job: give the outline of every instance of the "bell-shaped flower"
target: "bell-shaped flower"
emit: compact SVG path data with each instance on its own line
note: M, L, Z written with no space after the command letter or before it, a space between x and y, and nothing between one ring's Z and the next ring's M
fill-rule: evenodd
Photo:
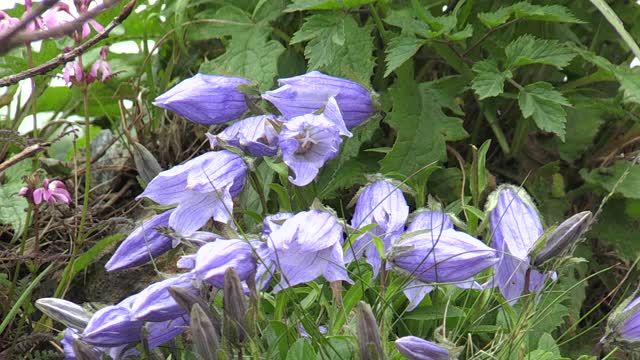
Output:
M395 340L395 348L409 360L449 360L449 351L446 349L436 344L415 336L406 336Z
M199 74L184 80L163 94L156 98L153 104L161 108L172 111L181 116L193 122L208 125L224 123L238 118L248 109L244 93L237 89L238 86L251 84L248 80L240 78Z
M465 281L480 272L495 264L498 260L494 250L487 246L479 240L465 233L451 229L447 229L434 238L430 232L416 235L400 240L393 245L388 253L388 260L393 264L395 268L403 271L423 282L429 283L448 282L458 282Z
M278 80L281 87L275 90L266 92L262 97L272 103L285 117L289 119L307 114L313 113L326 106L329 99L334 97L341 111L347 128L352 128L361 124L373 114L374 108L371 93L361 85L353 81L323 74L317 71L313 71L303 75Z
M110 305L99 310L92 316L83 332L81 337L84 342L92 345L104 347L111 347L123 345L136 342L140 340L143 323L144 322L132 319L130 310L127 307L119 305Z
M189 316L186 315L162 322L151 322L146 325L146 330L148 334L147 341L150 351L170 341L185 332L189 325Z
M107 61L108 48L107 46L103 46L100 53L100 57L92 66L87 76L87 81L91 83L99 78L103 83L112 73L111 67Z
M188 290L196 294L200 293L198 289L193 286L194 275L190 273L181 274L155 283L149 286L137 294L132 296L132 301L130 307L132 318L136 320L156 322L171 320L184 315L185 311L179 305L171 295L167 289L171 286L177 286Z
M172 240L156 230L159 227L164 227L169 226L169 219L174 210L169 210L151 218L138 227L123 241L107 263L106 262L105 268L108 272L121 270L143 265L149 262L172 248Z
M529 253L534 244L543 233L541 221L533 202L524 189L508 185L504 185L499 188L489 197L488 202L490 210L490 221L492 233L492 247L497 251L498 261L495 267L494 282L499 288L505 299L511 303L515 303L524 290L526 273L530 265ZM545 276L537 271L530 270L529 291L536 291L544 285Z
M448 215L440 211L429 210L423 211L417 210L414 214L411 222L407 227L406 232L408 233L428 230L436 235L447 229L453 229L454 227L452 220Z
M621 348L630 353L637 353L640 348L640 296L633 295L626 299L615 308L610 314L607 321L606 332L600 342L611 347L616 346Z
M286 220L294 216L294 213L283 212L278 214L270 215L266 216L263 221L263 235L267 235L276 230L279 229Z
M272 115L259 115L261 116L250 117L239 121L231 125L218 134L214 135L206 133L212 148L225 144L227 144L248 152L255 157L272 156L276 155L277 149L278 134L272 123L278 121L276 117Z
M258 277L266 271L265 267L269 267L281 275L281 280L274 290L278 291L298 284L312 281L322 275L328 282L343 281L351 282L345 269L341 244L343 237L343 230L333 215L316 210L311 210L299 213L285 221L279 228L272 231L267 237L267 246L259 251L262 262L258 273Z
M215 287L221 289L224 287L224 277L225 271L229 268L235 269L241 281L244 281L251 276L254 276L256 271L256 260L250 243L243 240L234 239L230 240L220 240L209 243L198 249L195 260L195 266L193 272L199 280L202 280Z
M178 205L169 218L169 226L181 234L187 235L196 231L206 224L211 218L219 222L228 223L232 221L233 198L243 189L247 168L242 158L226 150L206 153L158 174L148 185L144 192L136 198L147 197L156 202L163 205Z
M304 186L308 184L314 179L325 162L338 155L340 145L342 141L341 135L352 136L344 126L340 113L334 100L330 98L324 113L319 115L309 114L295 117L284 123L283 128L279 136L279 146L282 150L283 160L294 173L295 179L289 175L289 181L298 186Z
M378 274L382 260L371 235L378 236L382 240L385 253L402 232L409 213L409 208L401 190L388 181L379 180L363 188L357 201L351 224L354 229L359 229L371 224L377 225L361 236L346 250L345 259L347 263L364 256L373 269L374 277Z

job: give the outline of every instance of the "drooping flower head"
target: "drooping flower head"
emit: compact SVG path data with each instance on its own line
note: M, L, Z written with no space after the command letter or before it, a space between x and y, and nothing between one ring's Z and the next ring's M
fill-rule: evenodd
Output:
M108 48L107 46L103 46L100 53L100 57L92 66L90 70L87 75L87 81L92 82L98 79L103 82L109 77L111 76L112 72L111 68L107 60Z
M632 295L621 303L612 311L607 320L606 332L604 336L600 341L607 345L623 347L626 350L637 351L640 347L640 296Z
M132 320L158 322L175 319L181 316L185 315L185 311L175 300L168 291L169 287L176 286L186 289L196 295L200 292L193 286L194 275L190 273L184 273L152 284L137 294L133 295L129 301Z
M127 307L119 305L110 305L99 310L92 316L83 332L81 337L84 342L97 346L104 347L111 347L123 345L136 342L140 340L143 323L144 322L132 319L130 310Z
M345 269L341 244L343 236L343 231L336 218L329 213L316 210L311 210L299 213L288 219L279 227L267 235L267 246L259 251L262 261L258 274L258 278L267 271L266 267L269 267L281 275L281 282L275 287L276 291L302 283L312 281L322 275L328 282L345 281L351 282Z
M413 336L407 336L397 339L395 342L395 348L409 360L449 360L449 353L447 349L426 340Z
M85 78L84 71L78 60L74 60L65 64L63 71L63 79L67 85L74 84L72 85L77 85L83 82ZM72 49L66 48L64 50L66 53Z
M450 282L457 282L466 280L493 265L497 262L496 252L479 240L465 233L450 229L441 232L436 238L432 238L432 232L415 235L397 242L392 246L388 253L388 260L397 268L426 283Z
M283 128L279 136L279 145L282 150L283 160L294 173L296 178L289 176L289 181L298 186L304 186L308 184L314 179L325 162L338 155L340 145L342 141L341 135L351 136L344 124L335 100L330 98L324 113L319 115L309 114L295 117L284 123Z
M491 211L490 216L492 247L496 249L499 260L495 266L495 272L494 281L499 288L505 299L511 303L515 303L524 290L526 272L530 265L529 252L543 232L541 221L533 202L524 189L509 185L503 185L490 195L487 208ZM529 291L535 291L543 285L545 276L533 270L530 273Z
M304 75L277 80L282 87L275 90L266 92L262 97L275 105L284 116L290 119L315 112L327 105L329 98L334 97L341 112L347 128L352 128L361 124L374 113L374 108L370 92L359 84L353 81L326 75L317 71L313 71Z
M45 178L42 183L42 186L34 189L30 187L22 187L17 195L25 197L29 201L36 205L40 205L43 201L48 204L59 203L68 204L71 200L71 196L67 190L65 184L61 181L57 180L51 181Z
M208 125L224 123L238 118L248 109L245 99L245 95L237 89L238 86L251 84L248 80L240 78L199 74L182 81L166 92L155 99L154 105L171 111L193 122Z
M383 241L385 253L404 230L404 226L409 214L409 208L402 192L398 187L385 180L378 180L364 188L357 201L351 224L354 229L359 229L371 224L377 225L358 238L346 252L345 257L347 263L364 256L372 267L376 277L381 265L381 258L371 235L377 236Z
M147 197L154 201L163 205L178 205L169 218L169 226L181 234L188 235L201 228L210 218L223 223L228 223L232 220L233 198L243 189L247 168L243 160L238 156L226 150L209 152L160 173L150 182L144 192L136 198Z
M222 289L224 285L224 277L225 271L229 268L235 269L241 281L244 281L251 276L255 275L256 269L256 260L253 254L251 244L243 240L234 239L230 240L220 240L209 243L201 247L196 254L194 273L198 279L202 280L217 288Z
M272 115L259 115L261 116L250 117L239 121L231 125L217 135L207 134L211 147L214 148L222 143L236 147L244 151L248 151L252 155L257 157L268 156L274 156L277 152L277 145L278 133L271 123L278 121L276 117Z
M172 240L156 230L157 227L169 226L169 219L174 210L169 210L155 216L138 227L123 241L107 263L105 267L108 272L126 269L146 264L156 257L161 255L172 248Z

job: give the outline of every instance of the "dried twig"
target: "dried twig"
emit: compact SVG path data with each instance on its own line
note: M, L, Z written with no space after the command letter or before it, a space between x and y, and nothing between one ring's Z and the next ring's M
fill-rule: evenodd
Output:
M43 151L47 149L51 144L51 142L44 142L38 143L27 147L4 162L0 164L0 174L5 170L11 166L38 153Z
M23 31L9 38L4 41L0 41L0 55L3 55L12 49L20 46L26 43L53 38L61 37L72 33L80 28L89 20L93 18L108 8L111 7L122 0L105 0L103 3L86 12L83 13L74 20L51 28L47 30L41 31L27 32Z
M28 13L14 26L0 33L0 50L9 43L13 41L12 37L17 33L27 27L27 25L45 12L59 2L59 0L46 0L36 9Z
M28 78L48 72L68 62L72 61L77 57L82 54L94 45L108 36L111 31L125 20L131 13L135 4L136 0L132 0L123 10L103 31L81 45L66 53L62 54L43 64L16 74L10 75L0 79L0 87L11 85Z

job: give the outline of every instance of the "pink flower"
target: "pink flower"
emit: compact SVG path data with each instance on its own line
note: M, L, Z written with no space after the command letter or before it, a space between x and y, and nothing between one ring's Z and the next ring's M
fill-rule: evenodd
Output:
M75 7L65 3L60 2L48 10L43 15L43 21L45 26L50 29L65 23L70 22L79 17L80 14ZM104 30L103 26L91 18L87 23L83 24L81 34L81 39L87 38L91 32L90 26L94 28L96 32L101 32ZM88 3L91 1L82 1L80 5L80 12L84 12L88 11Z
M99 81L105 81L112 73L111 68L107 61L106 62L107 57L108 47L104 45L101 50L101 54L99 59L93 64L87 76L87 81L92 82L99 78L99 71L102 75Z
M0 11L0 33L3 32L16 24L19 20L16 18L10 16L6 13L2 11Z
M63 203L68 204L71 200L71 196L67 190L65 185L62 181L56 180L49 182L49 180L45 178L42 184L42 187L38 188L33 191L33 198L32 200L35 205L39 205L43 200L48 204L55 203ZM20 190L19 195L24 192L23 191L24 188ZM26 192L28 194L28 188Z
M26 29L27 32L32 32L36 30L40 30L44 29L44 22L42 18L43 17L36 17L35 20L27 24ZM32 11L32 1L30 0L25 0L25 12L23 16L23 17L27 15L28 13Z

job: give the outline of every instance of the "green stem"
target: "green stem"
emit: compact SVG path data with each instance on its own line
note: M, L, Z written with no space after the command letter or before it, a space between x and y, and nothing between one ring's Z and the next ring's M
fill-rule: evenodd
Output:
M250 174L251 183L258 195L262 206L262 212L263 214L268 213L267 201L263 190L262 185L260 180L255 172L251 171Z
M500 147L505 155L511 155L511 150L509 144L504 133L500 127L495 113L492 109L485 108L483 111L484 115L492 130L497 140Z
M85 179L84 190L83 205L81 219L74 249L74 253L78 253L79 248L85 240L84 233L89 204L89 195L91 183L91 147L89 107L89 103L88 84L85 83L82 88L84 109L85 121Z
M386 45L389 41L389 39L383 23L377 10L375 6L376 5L370 5L369 8L371 15L383 41Z

